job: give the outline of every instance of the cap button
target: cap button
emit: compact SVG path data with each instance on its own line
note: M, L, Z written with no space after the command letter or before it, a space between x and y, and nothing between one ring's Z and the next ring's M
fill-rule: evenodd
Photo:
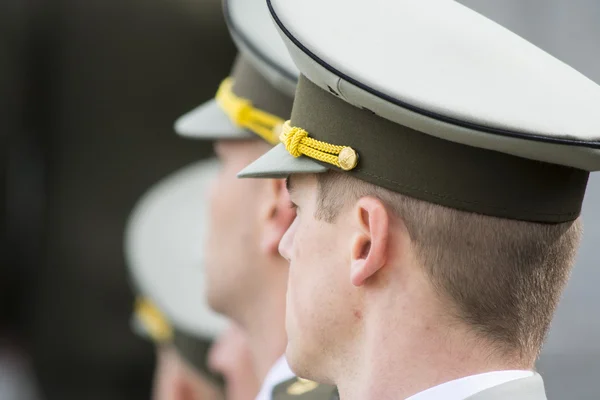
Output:
M358 160L358 155L355 150L350 147L344 147L340 152L338 156L338 161L342 170L348 171L356 167Z

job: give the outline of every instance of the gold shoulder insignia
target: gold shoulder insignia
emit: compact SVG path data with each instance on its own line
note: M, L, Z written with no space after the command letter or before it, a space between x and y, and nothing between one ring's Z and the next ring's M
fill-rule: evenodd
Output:
M301 378L297 378L297 380L287 388L286 392L291 395L301 395L305 393L309 392L317 388L319 384L313 381Z
M338 399L336 387L323 384L297 377L294 377L275 386L272 393L272 400L331 400Z

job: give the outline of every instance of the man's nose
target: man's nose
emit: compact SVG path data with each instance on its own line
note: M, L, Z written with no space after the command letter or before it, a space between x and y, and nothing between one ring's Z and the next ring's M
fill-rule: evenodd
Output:
M291 261L291 255L292 251L291 251L293 244L293 240L297 224L298 218L296 217L283 236L279 244L278 248L280 255L284 258L289 262Z

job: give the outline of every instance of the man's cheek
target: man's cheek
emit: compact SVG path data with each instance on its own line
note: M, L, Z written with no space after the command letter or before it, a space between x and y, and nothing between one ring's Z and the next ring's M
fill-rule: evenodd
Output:
M295 228L293 232L292 242L291 243L293 260L297 260L301 268L296 269L306 270L305 266L304 264L309 261L310 255L306 253L307 248L306 247L305 233L307 232L306 227L303 222L301 218L297 217L296 223L298 224Z
M293 279L290 275L290 281L288 285L286 297L286 329L296 330L299 324L298 318L300 309L297 307L301 306L302 302L297 296L296 287L296 282L291 281Z

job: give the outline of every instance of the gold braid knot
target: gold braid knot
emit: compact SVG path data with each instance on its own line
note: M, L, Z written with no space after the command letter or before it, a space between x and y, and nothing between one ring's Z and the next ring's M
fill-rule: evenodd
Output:
M307 131L301 128L292 126L289 120L282 125L282 131L279 139L284 145L287 151L294 157L298 157L304 155L319 161L331 164L346 171L353 169L358 164L358 155L355 150L350 147L330 144L310 137Z

